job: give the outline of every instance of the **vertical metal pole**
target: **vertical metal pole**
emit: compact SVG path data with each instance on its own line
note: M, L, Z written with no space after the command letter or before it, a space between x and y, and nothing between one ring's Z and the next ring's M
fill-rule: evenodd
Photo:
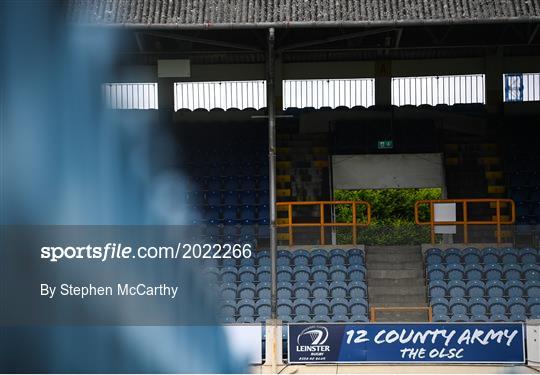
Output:
M270 28L268 35L267 75L267 99L268 121L269 151L269 165L270 225L270 247L271 269L271 317L273 320L277 319L277 278L276 273L277 251L276 214L276 150L275 109L274 78L275 74L274 57L274 49L275 33L274 28Z

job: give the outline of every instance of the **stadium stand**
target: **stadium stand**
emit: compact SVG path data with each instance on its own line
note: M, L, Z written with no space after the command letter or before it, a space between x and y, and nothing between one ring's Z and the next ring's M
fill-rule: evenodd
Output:
M309 322L368 321L369 306L367 297L366 272L363 251L355 248L349 249L336 248L332 250L316 249L309 251L301 249L293 251L284 250L278 251L277 286L277 307L278 317L285 322ZM235 260L227 259L206 267L206 276L218 292L217 298L221 300L220 311L223 322L245 322L250 321L263 322L270 318L270 284L269 251L260 249L253 255L256 259L255 264L248 259Z
M424 259L428 284L428 293L434 321L521 321L540 318L540 250L532 248L487 248L482 250L475 248L466 248L462 250L451 248L444 251L438 248L431 248L426 251Z

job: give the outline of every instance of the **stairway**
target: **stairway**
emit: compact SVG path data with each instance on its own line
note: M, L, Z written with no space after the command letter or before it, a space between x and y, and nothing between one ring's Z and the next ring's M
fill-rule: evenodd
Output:
M427 306L426 298L427 294L421 248L417 246L367 246L366 251L366 264L368 272L367 279L369 303L370 307L423 307ZM423 322L428 321L427 310L409 311L377 311L376 322Z
M277 139L277 188L277 201L317 201L329 199L328 150L327 134L310 134L280 133ZM293 214L295 222L319 222L319 206L307 206L305 207L296 207ZM317 243L319 236L318 227L309 229L295 229L295 244L299 244L301 239L310 244ZM288 224L286 207L278 207L277 224ZM280 230L277 237L281 244L288 244L289 237L285 230Z

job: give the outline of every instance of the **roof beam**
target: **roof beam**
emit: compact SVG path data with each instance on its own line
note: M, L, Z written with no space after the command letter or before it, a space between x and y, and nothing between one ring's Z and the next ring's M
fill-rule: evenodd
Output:
M165 38L189 42L222 47L244 50L251 51L262 52L262 50L256 47L249 45L217 40L196 37L192 36L177 34L173 34L165 32L155 31L143 31L143 33L147 35L156 37Z
M380 29L365 30L363 31L354 33L350 33L342 35L307 41L289 44L281 47L276 50L280 52L288 50L301 48L310 46L323 44L352 39L373 35L395 31L399 31L399 29L393 28L382 28Z

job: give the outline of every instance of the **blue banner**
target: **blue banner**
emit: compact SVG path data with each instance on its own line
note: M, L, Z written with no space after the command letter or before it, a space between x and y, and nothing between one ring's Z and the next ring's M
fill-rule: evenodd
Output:
M412 323L334 324L288 324L288 353L289 363L454 363L525 363L525 342L524 327L522 323L426 323L422 324Z

